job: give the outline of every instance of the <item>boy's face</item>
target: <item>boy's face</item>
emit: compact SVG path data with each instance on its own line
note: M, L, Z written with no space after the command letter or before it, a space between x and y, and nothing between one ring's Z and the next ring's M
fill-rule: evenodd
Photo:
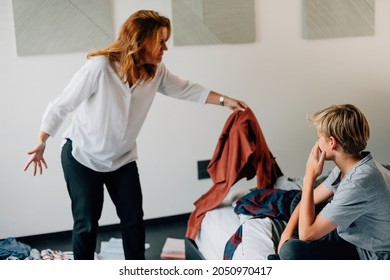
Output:
M324 159L328 160L330 155L331 155L331 151L330 138L326 136L318 129L317 128L318 144L319 148L321 152L326 152L326 158Z

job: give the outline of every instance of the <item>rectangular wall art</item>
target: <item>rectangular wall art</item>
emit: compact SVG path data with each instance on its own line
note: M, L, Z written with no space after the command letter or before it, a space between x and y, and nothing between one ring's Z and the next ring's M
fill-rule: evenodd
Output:
M103 0L34 0L30 1L20 0L13 0L13 6L17 53L20 56L86 51L104 47L113 41L113 24L111 8L111 1Z
M193 45L216 44L226 44L249 43L255 41L255 0L172 0L173 39L174 45Z
M310 39L334 38L341 37L366 36L373 36L375 33L375 0L303 0L303 38Z

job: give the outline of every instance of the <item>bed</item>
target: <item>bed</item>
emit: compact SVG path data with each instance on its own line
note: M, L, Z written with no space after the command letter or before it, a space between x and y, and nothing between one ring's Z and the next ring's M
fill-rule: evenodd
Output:
M218 207L210 211L208 211L202 221L200 229L194 240L186 238L185 242L186 250L186 259L197 260L220 260L224 259L241 260L266 260L268 255L275 254L280 238L286 224L283 219L268 217L254 217L252 215L236 213L238 202L258 191L256 188L247 188L235 189L233 188ZM274 186L273 190L291 194L290 198L299 194L302 186L302 179L298 178L292 178L285 176L281 176L277 180ZM240 237L241 239L239 243L232 240L237 233L241 228ZM320 183L326 178L326 174L318 178L316 184ZM294 199L287 200L292 203Z
M300 191L302 184L302 180L288 177L284 175L270 150L256 117L249 107L244 111L234 111L226 121L207 169L213 183L210 189L194 202L195 208L188 219L186 237L186 259L266 259L269 254L274 254L281 234L288 220L292 201ZM237 183L245 177L251 185L247 187Z
M186 238L185 242L186 252L186 259L199 260L220 260L224 259L239 260L262 260L267 259L268 255L276 253L276 249L279 243L281 233L283 232L286 222L281 219L263 218L254 218L250 215L238 214L235 211L238 202L245 197L259 190L255 189L232 189L218 207L212 210L207 212L201 224L201 227L194 240ZM292 206L299 201L301 188L303 183L301 178L292 178L285 176L281 176L275 181L274 190L297 191L297 195L291 202ZM229 245L231 239L240 227L242 227L242 241L238 244L233 252L226 256ZM317 178L315 185L318 185L325 180L330 170ZM390 170L390 164L382 164L386 169Z
M255 115L248 107L245 111L237 111L231 114L226 122L207 170L214 185L194 203L195 209L190 215L187 225L186 240L185 238L186 259L229 260L262 260L267 259L268 255L276 253L280 238L291 213L291 209L300 199L302 184L302 178L290 178L283 174L269 148ZM237 184L243 177L249 181L256 178L250 187L236 189ZM317 178L315 185L319 184L325 180L330 170Z

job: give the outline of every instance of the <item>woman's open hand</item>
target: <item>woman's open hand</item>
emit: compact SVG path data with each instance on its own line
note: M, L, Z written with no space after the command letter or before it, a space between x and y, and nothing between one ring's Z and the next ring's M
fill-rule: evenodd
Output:
M33 175L35 176L37 172L37 169L39 169L39 173L42 174L43 166L47 169L47 165L43 155L46 147L45 142L41 141L38 141L37 145L30 151L29 150L28 154L31 155L29 159L24 167L24 172L28 169L31 164L33 164Z

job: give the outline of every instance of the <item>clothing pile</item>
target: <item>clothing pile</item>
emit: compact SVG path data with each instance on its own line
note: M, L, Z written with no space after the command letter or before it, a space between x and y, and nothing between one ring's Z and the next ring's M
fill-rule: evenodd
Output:
M30 246L19 241L12 237L0 240L0 260L73 260L73 252L64 252L57 250L48 249L40 251Z
M45 249L46 250L42 250L40 254L42 260L73 260L73 252L69 251L64 251L64 252L59 250Z
M28 259L32 250L30 246L21 242L18 241L14 238L10 237L0 241L0 259L4 260L5 259L13 260L17 259L21 260L24 259ZM34 249L34 254L36 253Z

